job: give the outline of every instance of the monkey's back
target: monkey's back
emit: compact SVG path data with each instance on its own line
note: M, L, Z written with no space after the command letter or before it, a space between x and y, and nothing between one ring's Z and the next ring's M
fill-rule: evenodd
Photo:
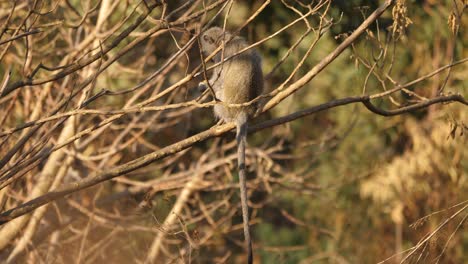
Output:
M223 94L221 100L229 104L239 104L249 102L261 94L263 90L263 74L261 64L261 57L255 50L251 49L236 56L219 67L226 67L222 72L224 73L222 77ZM249 116L253 115L257 107L257 103L252 103L251 105L243 107L226 107L222 106L221 113L216 113L221 117L227 121L232 121L236 120L239 113L244 112ZM242 38L236 37L228 43L225 49L224 58L229 57L248 46Z

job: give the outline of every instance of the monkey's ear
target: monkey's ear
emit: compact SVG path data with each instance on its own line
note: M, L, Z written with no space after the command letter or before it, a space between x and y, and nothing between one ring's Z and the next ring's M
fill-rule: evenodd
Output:
M214 42L214 40L210 37L206 35L205 36L204 34L203 39L210 44L213 44Z

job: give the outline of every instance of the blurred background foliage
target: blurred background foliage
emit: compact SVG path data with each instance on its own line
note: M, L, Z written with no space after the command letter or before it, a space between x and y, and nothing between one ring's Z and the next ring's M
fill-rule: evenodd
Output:
M376 116L361 105L352 104L328 110L249 136L249 145L255 147L271 142L285 142L273 162L281 167L275 174L289 174L296 180L272 186L272 191L256 190L251 195L252 203L269 201L254 213L254 242L261 245L256 256L258 263L376 263L412 246L460 208L457 204L468 201L468 166L466 134L467 108L458 104L433 105L422 111L391 117ZM454 36L448 21L454 8L452 0L406 0L407 16L411 21L405 31L393 36L390 27L393 22L391 12L386 12L370 30L301 90L258 119L263 120L277 117L338 98L382 92L382 82L363 65L363 61L374 63L379 51L379 44L389 40L388 56L378 62L381 74L391 67L390 76L401 83L408 82L450 63L453 55L455 61L468 57L468 16L463 15L458 35ZM97 80L97 87L118 90L126 89L145 78L141 73L148 73L163 64L178 49L169 35L155 43L150 39L112 65ZM383 1L350 0L332 1L329 14L336 23L320 40L294 78L301 77L329 53ZM465 210L463 217L457 217L432 239L429 247L423 255L423 260L432 260L444 251L439 263L468 263L468 236ZM209 127L214 122L210 109L199 109L185 122L165 128L159 123L145 132L144 138L160 146L168 145ZM251 42L261 40L292 21L298 15L275 0L240 33ZM447 71L407 88L427 98L434 97L440 87L445 85L444 93L460 93L468 97L468 63L452 68L446 83ZM257 47L264 59L264 73L268 73L306 29L304 22L298 24ZM267 88L273 89L285 80L306 52L316 35L309 33L290 57L267 79ZM237 29L263 1L235 1L227 22L228 29ZM149 225L166 216L174 203L176 192L165 192L155 195L153 213L144 220ZM243 250L216 236L213 246L199 248L200 264L212 254L224 254L223 244L235 252L228 262L240 262ZM177 165L177 170L182 171L214 144L214 139L195 146ZM135 144L116 157L115 163L122 163L153 151L150 147ZM119 109L130 99L131 94L117 97L111 96L90 105L102 109ZM61 55L47 49L47 43L54 41L54 33L43 38L44 54L49 65L59 64ZM145 246L150 237L129 235L130 246L121 248L122 252L133 252ZM110 18L111 25L133 11L132 4L119 6ZM4 75L8 65L23 65L15 59L24 55L19 48L15 57L6 55L0 69L0 75ZM185 76L184 65L170 71L164 86L174 83ZM15 117L7 122L11 127L24 122L24 105L17 105ZM135 179L159 177L163 172L153 168L135 173ZM196 46L189 54L192 60L185 62L191 70L200 63ZM198 80L189 84L180 96L180 102L191 95ZM402 92L393 96L395 101L404 102L411 100L411 96ZM375 100L379 107L390 109L395 106L388 100ZM21 66L13 67L13 81L22 78ZM206 200L218 200L217 193L201 192ZM184 0L170 0L168 10L180 6ZM120 207L129 210L137 204L130 199ZM95 153L99 145L90 145L84 152ZM101 145L111 144L113 137L102 138ZM129 117L123 117L116 124L124 127ZM106 192L118 191L119 185L115 183ZM69 0L81 12L80 1ZM154 24L146 21L141 27L150 29ZM388 90L394 87L387 79L383 82ZM151 17L157 18L162 10L156 9ZM318 18L309 18L310 24L317 25ZM192 231L201 227L194 225L188 227ZM134 60L145 56L144 63ZM178 38L184 32L173 32ZM236 222L241 223L240 216L236 214ZM222 17L214 23L222 25ZM291 4L302 11L300 4ZM396 264L397 256L389 261ZM455 0L460 6L463 1Z
M337 108L298 120L277 129L290 141L291 151L303 154L301 158L288 161L284 166L321 188L311 195L303 195L281 189L274 193L276 208L264 209L259 213L263 221L255 227L256 238L271 246L298 246L298 250L285 253L264 252L261 263L375 263L417 242L458 209L450 207L468 199L468 168L466 132L459 124L467 122L466 107L452 104L431 107L427 110L388 118L374 115L361 106L351 105ZM447 22L453 8L453 1L406 1L409 18L412 22L390 52L396 53L391 76L403 83L450 63L451 47L455 41L454 57L459 59L468 57L468 35L466 31L468 17L464 14L459 36L455 39ZM363 36L354 46L354 51L347 50L303 89L271 111L272 116L278 116L335 99L362 93L368 70L355 62L359 56L371 61L377 56L377 49L368 36ZM375 1L333 1L330 12L339 23L321 39L302 69L304 74L341 42L340 34L352 32L379 3ZM422 264L439 255L450 235L455 233L439 263L464 263L468 261L468 236L466 220L458 230L459 219L448 225L443 233L433 238L429 255ZM250 25L260 39L287 23L292 13L277 0ZM306 28L302 23L260 47L265 59L265 73L269 70ZM466 97L468 85L468 66L464 64L453 71L445 92L461 93ZM272 80L273 85L285 79L306 51L313 36L308 36L294 56L277 71ZM445 73L415 85L410 88L426 97L434 96L438 88L444 84ZM379 21L379 34L382 39L390 37L391 16L387 13ZM365 86L367 93L382 91L378 80L372 75ZM281 210L289 212L306 225L300 226L284 220ZM425 219L414 225L417 220L431 213L448 209ZM252 8L237 8L247 11L238 23L242 23ZM262 132L263 136L255 136L259 141L272 132ZM391 56L380 64L389 67ZM388 102L381 102L381 107L392 107ZM240 5L255 5L251 3L236 3ZM372 34L378 34L374 25ZM408 98L402 92L399 97Z

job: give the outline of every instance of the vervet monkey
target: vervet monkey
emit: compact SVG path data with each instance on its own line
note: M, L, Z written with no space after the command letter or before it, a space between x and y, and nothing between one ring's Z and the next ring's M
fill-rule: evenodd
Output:
M216 97L221 103L214 105L214 112L217 117L225 122L235 122L237 129L236 138L238 146L237 150L241 203L244 228L244 235L248 253L248 263L252 263L253 259L252 252L252 245L249 227L249 219L246 188L245 149L247 130L247 121L255 112L257 108L257 104L252 102L249 106L235 107L231 107L225 104L239 104L251 101L261 94L263 90L264 81L261 63L261 57L255 50L249 49L234 57L214 68L213 73L208 83L204 82L200 83L202 87L208 85L212 87ZM218 27L212 27L203 33L200 40L202 52L207 56L214 52L218 47L223 46L221 50L213 57L213 61L217 63L236 54L248 46L244 38L237 36L231 34Z

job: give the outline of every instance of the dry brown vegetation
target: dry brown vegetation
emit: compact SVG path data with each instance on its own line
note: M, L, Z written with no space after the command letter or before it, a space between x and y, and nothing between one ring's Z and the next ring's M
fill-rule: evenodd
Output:
M249 129L249 143L246 159L254 245L255 263L461 263L466 260L468 203L467 121L466 98L468 68L467 1L365 1L320 1L142 0L52 0L0 1L0 119L0 258L9 263L226 263L245 263L237 179L233 124L216 124L210 108L216 103L207 91L201 95L196 85L209 75L212 64L198 52L198 35L215 24L243 36L264 56L264 68L268 91L259 99L263 107Z

